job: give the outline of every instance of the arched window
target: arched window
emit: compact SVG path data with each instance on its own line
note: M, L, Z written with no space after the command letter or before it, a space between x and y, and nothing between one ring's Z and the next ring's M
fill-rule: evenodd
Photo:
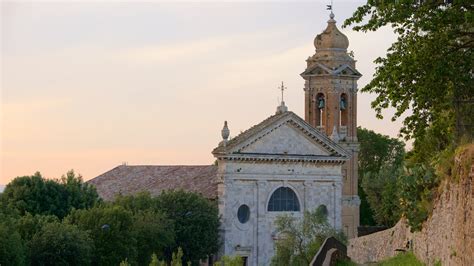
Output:
M280 187L271 195L267 210L270 211L291 211L295 212L296 211L300 211L300 207L298 199L295 193L291 188L285 187Z

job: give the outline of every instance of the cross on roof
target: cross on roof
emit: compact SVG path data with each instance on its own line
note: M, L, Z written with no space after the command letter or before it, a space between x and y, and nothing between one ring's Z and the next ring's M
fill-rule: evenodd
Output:
M281 86L277 88L280 90L281 90L282 100L281 100L283 103L284 99L284 90L288 89L286 88L288 87L285 87L283 82L282 80Z

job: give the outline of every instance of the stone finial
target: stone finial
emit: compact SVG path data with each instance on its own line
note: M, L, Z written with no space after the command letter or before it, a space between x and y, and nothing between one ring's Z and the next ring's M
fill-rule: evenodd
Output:
M277 107L276 114L281 114L287 112L288 110L287 106L286 106L284 101L281 101L281 104Z
M336 142L339 142L340 138L338 133L337 128L338 127L334 126L332 134L330 135L330 139L331 139Z
M226 122L225 120L223 128L221 131L221 134L224 142L227 142L230 134L230 131L227 124L227 120Z

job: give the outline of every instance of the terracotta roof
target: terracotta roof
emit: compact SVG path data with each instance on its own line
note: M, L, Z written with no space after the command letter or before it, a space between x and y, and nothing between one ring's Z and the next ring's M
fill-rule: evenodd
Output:
M159 194L164 190L179 189L199 193L207 198L213 199L217 198L217 166L210 165L192 166L163 166L143 165L135 166L121 165L88 181L88 183L95 186L100 197L106 201L113 200L117 194L128 195L145 191L150 193L155 196Z

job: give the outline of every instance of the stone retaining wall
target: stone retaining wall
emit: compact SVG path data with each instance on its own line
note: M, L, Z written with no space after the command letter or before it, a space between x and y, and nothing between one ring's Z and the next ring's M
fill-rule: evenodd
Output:
M463 160L457 162L457 171L460 181L446 184L445 189L435 203L431 217L426 221L421 232L411 233L405 220L401 220L392 228L369 235L349 240L348 255L352 260L358 263L365 263L379 261L395 255L403 249L411 249L419 259L428 265L433 265L438 261L445 265L464 265L469 266L474 265L474 166L471 162L470 173L463 173L462 161L468 160L473 161L474 144L466 150Z

